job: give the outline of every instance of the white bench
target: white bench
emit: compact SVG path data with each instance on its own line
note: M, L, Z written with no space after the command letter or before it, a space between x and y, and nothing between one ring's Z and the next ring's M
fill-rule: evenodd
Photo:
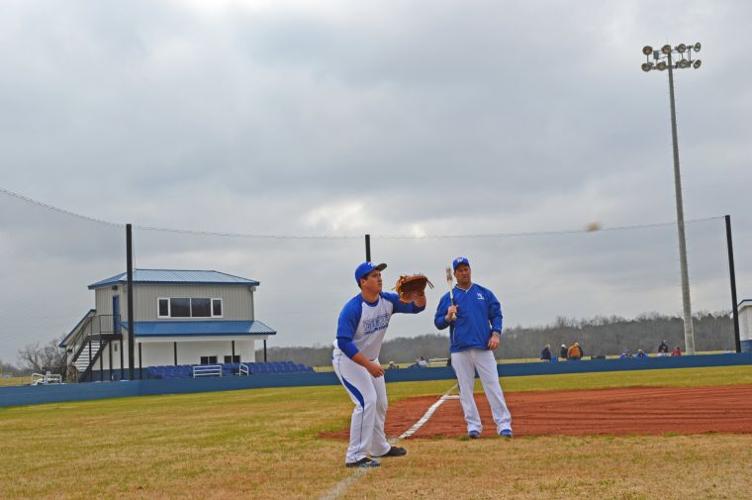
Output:
M222 376L222 365L194 365L192 369L193 369L193 378L208 376Z
M31 377L31 385L34 386L38 385L55 384L59 384L63 383L62 375L57 374L53 374L49 371L44 374L33 373Z

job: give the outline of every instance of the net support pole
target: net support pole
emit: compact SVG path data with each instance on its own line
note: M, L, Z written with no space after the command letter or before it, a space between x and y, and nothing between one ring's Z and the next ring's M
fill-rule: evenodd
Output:
M737 353L741 353L740 331L739 327L738 306L737 292L736 288L735 269L731 225L731 220L730 215L725 215L725 223L727 247L729 267L732 308L732 314L734 331L735 349Z
M366 261L370 262L371 260L371 253L370 238L370 234L365 234L365 247Z
M128 335L128 354L129 380L134 380L134 333L135 329L133 297L133 275L132 228L132 224L126 224L127 270L127 293Z

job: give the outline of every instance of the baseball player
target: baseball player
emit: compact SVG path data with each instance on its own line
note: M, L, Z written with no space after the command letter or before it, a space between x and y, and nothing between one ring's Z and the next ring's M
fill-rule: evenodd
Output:
M473 394L475 373L477 371L490 406L498 435L507 438L512 438L511 415L507 407L499 381L497 365L493 351L499 346L502 329L502 314L500 302L491 291L471 281L471 269L468 259L464 257L455 258L452 265L457 283L453 290L453 304L448 293L442 297L436 311L434 322L438 329L450 328L450 350L451 362L456 374L460 391L460 399L470 438L479 438L482 431L482 425Z
M426 299L424 294L412 294L410 303L401 302L397 294L382 291L381 271L386 268L386 264L375 265L370 262L364 262L355 269L355 279L361 291L346 303L339 316L336 339L334 343L333 358L333 369L355 405L351 418L350 439L345 461L347 467L377 467L381 464L371 457L403 456L407 453L404 448L392 446L387 442L384 430L385 418L388 404L383 370L378 359L382 344L392 313L419 313L425 309Z

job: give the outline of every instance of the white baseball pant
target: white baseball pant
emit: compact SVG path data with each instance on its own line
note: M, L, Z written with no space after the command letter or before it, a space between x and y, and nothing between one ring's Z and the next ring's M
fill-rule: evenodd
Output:
M500 385L496 361L492 350L469 349L461 352L451 353L451 362L457 377L460 394L460 400L467 427L468 432L475 431L482 432L482 425L473 394L476 369L491 409L498 433L506 429L511 430L511 415L505 402L504 396Z
M354 362L339 350L335 349L333 357L333 366L335 372L355 406L352 414L350 428L350 440L346 455L346 463L352 463L368 456L380 456L386 454L391 447L386 438L384 430L385 419L388 405L385 382L383 376L377 378L372 376L364 367Z

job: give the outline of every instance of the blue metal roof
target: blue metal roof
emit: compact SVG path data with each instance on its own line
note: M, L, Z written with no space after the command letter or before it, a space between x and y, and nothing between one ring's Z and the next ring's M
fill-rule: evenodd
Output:
M245 321L221 320L191 321L135 321L135 337L198 336L217 336L246 335L250 336L259 335L276 335L277 332L259 320ZM123 322L123 327L127 329L128 322Z
M175 284L210 284L233 285L258 286L260 282L250 279L244 278L213 270L184 270L162 269L135 269L133 273L133 283ZM88 286L89 290L127 282L127 273L121 273L94 283Z

